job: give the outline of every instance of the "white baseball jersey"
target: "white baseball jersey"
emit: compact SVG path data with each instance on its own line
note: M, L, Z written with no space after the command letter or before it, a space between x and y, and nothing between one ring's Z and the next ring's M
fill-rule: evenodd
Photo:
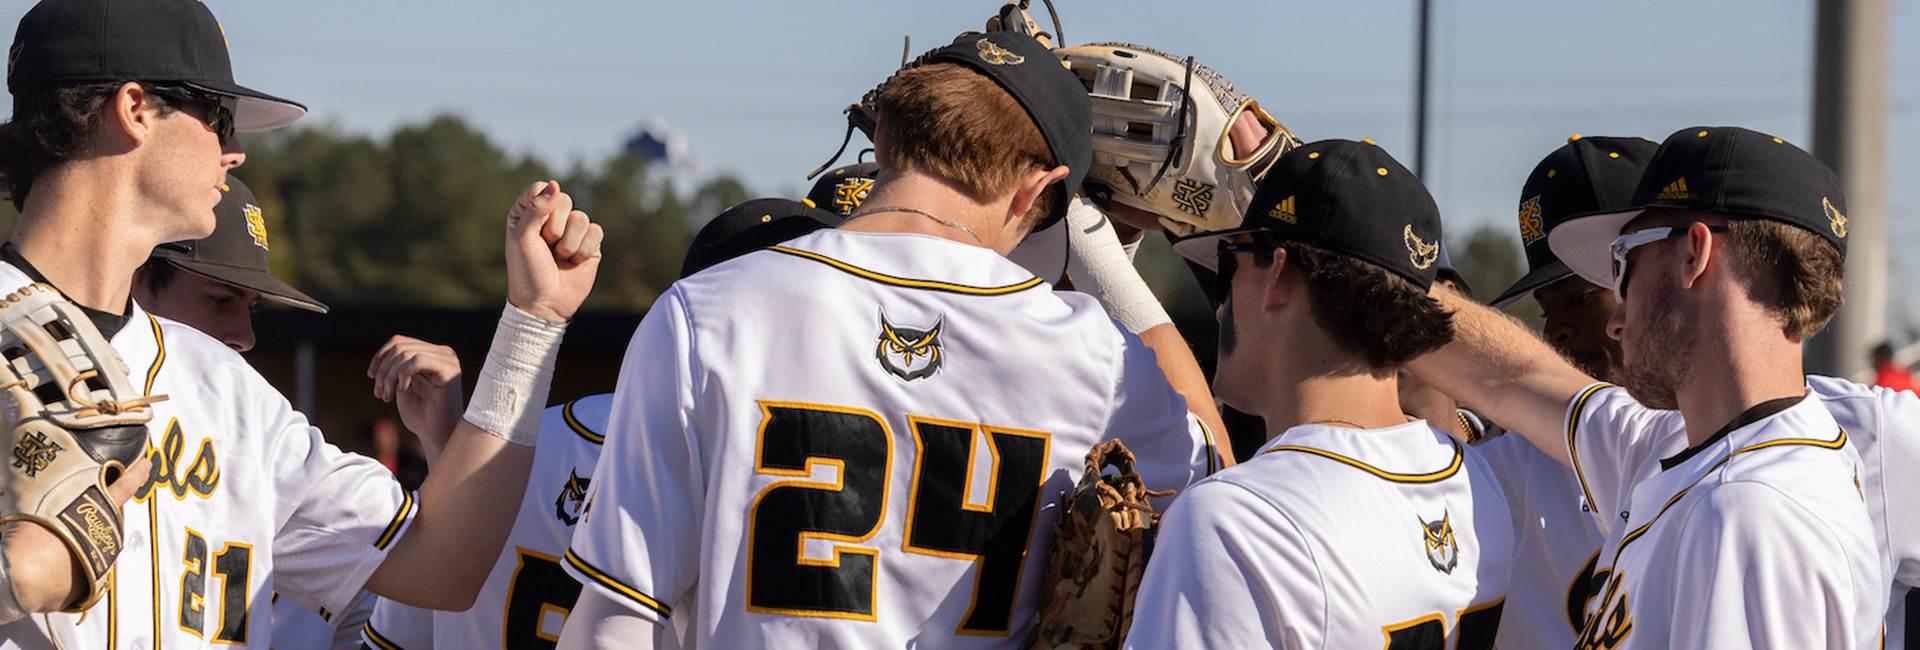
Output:
M580 591L580 584L564 572L560 564L584 507L600 451L612 394L597 394L546 409L526 492L513 528L473 607L463 612L435 612L381 599L364 631L367 645L378 650L423 650L436 647L451 650L528 650L553 647Z
M275 592L313 610L339 611L349 606L411 520L415 501L377 461L337 450L236 352L188 326L149 315L131 306L126 325L110 340L148 394L167 394L170 399L157 403L148 430L153 469L148 483L125 508L125 546L113 570L113 584L101 601L84 614L35 615L0 628L0 648L49 648L48 634L63 648L159 650L210 646L269 648L271 596ZM0 286L22 286L32 281L14 266L0 263Z
M1605 537L1596 525L1572 470L1545 454L1518 434L1506 434L1476 445L1506 497L1515 534L1515 551L1507 604L1500 623L1499 642L1505 648L1572 648L1584 624L1588 601L1593 597L1592 578Z
M1136 602L1127 648L1219 648L1487 650L1492 647L1506 598L1514 535L1502 490L1477 452L1418 419L1398 427L1368 430L1322 425L1297 426L1265 444L1253 458L1192 487L1166 514Z
M1019 644L1035 613L1057 496L1081 475L1085 453L1100 440L1119 437L1136 453L1149 488L1182 488L1214 468L1214 445L1157 367L1153 350L1119 328L1089 295L1059 292L990 250L927 236L827 230L729 261L679 282L659 299L639 328L623 363L603 462L623 470L596 475L590 513L577 529L565 566L588 587L658 623L691 610L693 644L709 648L1003 648Z
M1875 524L1891 584L1887 616L1885 646L1890 650L1920 650L1920 601L1909 596L1920 584L1920 470L1920 399L1911 391L1897 391L1825 376L1808 376L1808 386L1849 434L1849 441L1864 462L1863 481L1869 513Z
M362 646L361 630L372 614L377 597L368 592L362 592L361 597L344 613L329 612L324 616L295 604L291 599L280 598L276 595L271 598L272 650L357 650Z
M1878 648L1889 584L1862 485L1864 469L1847 430L1837 423L1819 398L1757 405L1697 447L1691 447L1679 412L1647 410L1620 388L1598 383L1580 392L1568 407L1567 444L1584 490L1597 512L1614 517L1599 563L1608 576L1577 647L1615 650L1647 648Z

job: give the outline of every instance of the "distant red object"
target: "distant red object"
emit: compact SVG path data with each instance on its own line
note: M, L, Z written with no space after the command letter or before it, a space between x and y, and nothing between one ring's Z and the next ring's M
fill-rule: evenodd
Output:
M1886 363L1880 365L1877 369L1876 385L1896 390L1914 390L1914 380L1911 372L1893 363Z

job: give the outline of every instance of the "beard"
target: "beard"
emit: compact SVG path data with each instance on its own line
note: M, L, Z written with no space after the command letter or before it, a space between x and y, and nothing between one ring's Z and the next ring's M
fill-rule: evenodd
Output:
M1655 409L1673 410L1678 408L1677 391L1690 375L1693 344L1697 329L1687 326L1679 308L1675 287L1663 277L1653 282L1643 282L1647 306L1639 311L1645 316L1623 344L1622 383L1630 395L1644 406Z

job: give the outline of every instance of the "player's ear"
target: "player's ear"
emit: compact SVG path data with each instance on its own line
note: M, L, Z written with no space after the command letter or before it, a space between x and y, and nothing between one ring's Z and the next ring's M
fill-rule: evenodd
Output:
M1276 311L1291 302L1302 288L1301 283L1302 278L1297 265L1292 264L1287 249L1278 248L1273 252L1272 263L1264 266L1254 263L1249 270L1258 270L1264 286L1262 304L1262 311Z
M1696 222L1687 227L1686 246L1686 257L1679 277L1682 288L1692 288L1698 283L1706 271L1707 264L1714 258L1713 242L1719 238L1707 224Z
M1050 169L1038 169L1030 171L1020 177L1020 181L1009 207L1009 216L1018 219L1027 215L1036 201L1053 184L1062 182L1068 176L1069 168L1065 166L1057 166Z
M94 143L95 151L101 153L117 153L145 141L156 127L160 116L161 99L145 90L139 83L130 81L121 85L105 103L101 110L105 112Z

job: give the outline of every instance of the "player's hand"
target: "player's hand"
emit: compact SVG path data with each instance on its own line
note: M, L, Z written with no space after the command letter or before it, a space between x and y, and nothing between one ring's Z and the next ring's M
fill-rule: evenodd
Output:
M374 396L383 401L396 404L405 427L416 434L433 457L446 445L463 415L462 372L458 358L452 348L396 334L373 356L367 375L375 381Z
M561 190L558 181L541 181L533 184L519 196L508 213L506 252L508 272L509 302L528 314L548 321L563 322L571 319L591 289L601 261L602 227L591 222L586 213L574 209L571 197Z

